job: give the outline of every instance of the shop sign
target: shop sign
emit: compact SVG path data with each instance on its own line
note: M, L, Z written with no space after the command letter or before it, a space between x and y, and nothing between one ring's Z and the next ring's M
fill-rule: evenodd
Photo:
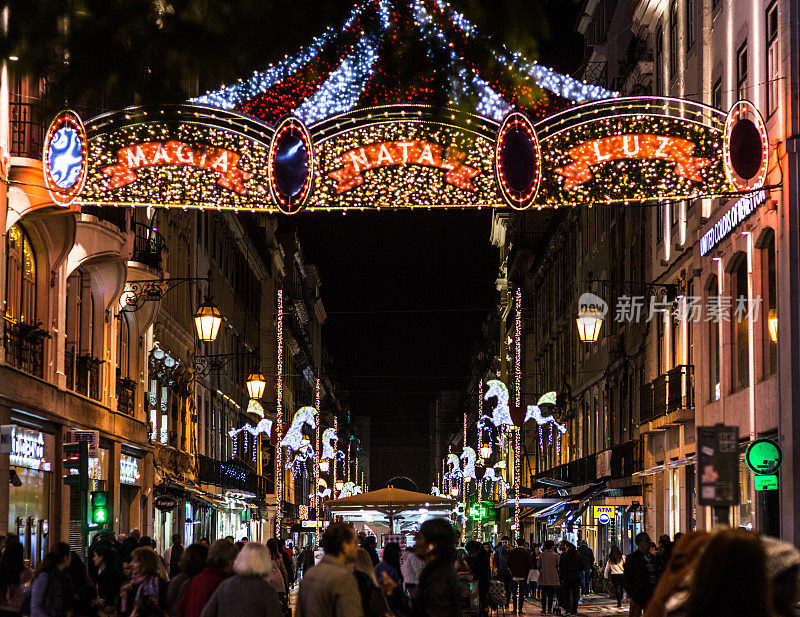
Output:
M404 534L383 534L382 537L383 543L383 547L390 543L398 543L401 547L405 547L406 539Z
M303 528L327 528L330 522L326 520L304 520L301 522Z
M177 502L176 498L168 495L163 495L155 497L153 504L155 508L163 512L167 512L173 510L177 506Z
M50 470L50 465L44 461L44 437L42 432L23 428L11 425L10 430L10 437L11 445L9 461L11 465L34 469Z
M770 439L756 439L748 446L745 456L745 460L748 467L753 473L761 475L772 475L782 466L782 450L778 443Z
M759 491L778 490L778 480L776 475L758 475L754 477L755 485L755 490Z
M139 459L131 456L121 455L120 460L120 483L123 484L135 485L139 484L140 474L138 465Z
M719 424L714 426L697 426L698 462L697 470L699 490L698 503L703 506L726 507L740 504L739 482L738 427Z
M766 194L763 189L756 193L740 198L714 225L714 226L701 237L700 248L701 256L705 256L709 252L735 229L742 222L750 216L756 209L760 205L765 201Z
M600 505L602 506L594 506L593 508L594 518L601 524L608 524L615 515L615 506Z

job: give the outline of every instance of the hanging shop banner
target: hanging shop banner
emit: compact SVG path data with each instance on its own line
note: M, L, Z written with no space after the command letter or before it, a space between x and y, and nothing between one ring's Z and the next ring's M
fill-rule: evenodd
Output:
M228 209L295 213L301 210L512 207L516 209L729 196L757 190L765 181L769 153L765 126L755 107L745 102L737 103L728 114L692 101L655 97L604 99L574 106L533 123L524 112L512 111L500 122L459 110L411 103L356 109L309 126L289 115L272 126L244 114L194 105L131 108L93 118L84 125L72 111L59 114L49 130L43 161L48 187L56 203Z
M719 424L714 426L697 426L698 461L697 468L699 490L698 503L704 506L725 507L740 504L739 479L738 431L738 426L727 426Z

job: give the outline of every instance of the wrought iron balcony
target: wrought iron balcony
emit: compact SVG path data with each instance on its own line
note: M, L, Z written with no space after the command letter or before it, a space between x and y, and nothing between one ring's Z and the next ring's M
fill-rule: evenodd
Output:
M123 233L127 232L126 209L118 206L84 206L80 209L82 213L95 216L100 220L113 224Z
M4 316L4 329L3 340L6 362L13 367L40 378L43 378L44 338L50 338L50 334L40 328L38 324L17 323Z
M204 455L197 455L198 471L197 477L199 482L229 489L252 493L261 498L268 494L274 494L274 483L272 479L257 474L245 466L233 460L222 462Z
M672 412L694 408L694 381L693 377L694 365L678 365L666 373L659 376L651 382L644 385L640 392L640 423L648 422Z
M147 225L140 222L133 222L132 227L134 234L134 243L132 259L137 262L142 263L160 271L162 254L166 246L166 242L161 234Z
M42 108L35 104L16 101L12 101L9 105L11 113L11 156L25 157L40 160L42 156L42 150L44 141L45 127Z

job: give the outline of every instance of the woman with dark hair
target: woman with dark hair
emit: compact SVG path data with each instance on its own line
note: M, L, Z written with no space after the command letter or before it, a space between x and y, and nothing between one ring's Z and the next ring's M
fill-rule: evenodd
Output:
M131 558L132 577L130 581L123 586L120 595L120 616L125 617L151 617L163 615L167 607L166 597L167 589L167 581L159 573L160 557L150 548L146 546L141 546L133 551Z
M104 545L100 545L94 548L92 558L94 569L94 573L93 580L97 587L98 597L102 602L101 607L114 607L122 584L122 579L119 571L116 566L116 552L110 546Z
M728 529L715 533L710 540L694 571L686 609L686 617L772 617L765 549L756 534L740 529Z
M387 614L388 606L381 589L378 585L376 577L376 568L373 567L371 559L369 555L363 548L359 548L353 566L354 570L353 572L357 582L361 600L364 617L383 617ZM399 598L400 594L398 590L394 595Z
M96 585L89 577L88 569L77 552L72 550L69 565L63 573L64 577L63 582L65 593L65 609L74 617L92 617L97 614L98 596Z
M381 580L384 572L399 586L402 588L403 582L403 577L401 573L400 560L401 549L399 544L394 542L390 542L385 545L383 553L383 560L378 565L374 567L374 571L376 579Z
M604 578L609 579L613 588L617 601L617 607L621 609L624 587L624 568L625 558L618 546L612 545L604 570Z
M410 613L411 617L460 617L462 596L460 583L454 566L456 537L452 526L448 520L439 518L426 520L421 526L415 545L415 552L426 565L421 574L416 598ZM390 598L399 593L396 583L384 572L381 583Z
M9 533L5 538L4 547L0 556L0 617L19 617L22 599L22 588L24 584L30 577L30 571L24 566L23 548L17 535Z
M369 554L372 561L374 567L378 565L380 560L378 555L377 548L377 539L374 535L370 535L365 538L363 545L364 550Z
M205 566L209 548L202 544L198 543L194 543L182 551L177 564L180 572L170 579L167 591L167 604L171 615L175 614L179 600L183 595L188 587L190 581L193 577L201 572Z
M287 594L288 584L288 577L282 557L280 553L277 541L273 538L269 538L266 544L269 554L271 565L271 571L268 580L278 594L281 603L284 608L287 606L288 598Z
M64 595L62 573L68 566L71 559L70 548L66 543L58 542L39 564L31 589L30 610L30 617L64 617L67 608L64 604Z
M673 611L681 602L685 602L694 569L711 538L709 533L702 531L685 533L671 552L671 557L656 586L646 610L647 617L664 617L669 605Z
M466 547L470 568L478 583L479 599L482 614L488 613L488 598L489 586L491 578L489 554L484 549L480 542L476 540L467 541Z

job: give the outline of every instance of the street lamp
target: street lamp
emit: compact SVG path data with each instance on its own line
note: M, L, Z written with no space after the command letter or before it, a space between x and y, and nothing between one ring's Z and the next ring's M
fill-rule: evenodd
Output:
M603 318L601 314L596 308L590 307L582 307L576 320L580 340L585 343L595 343L598 339L603 322Z
M459 490L457 486L453 486L450 491L450 495L453 497L458 497L459 491Z
M264 393L266 385L266 381L264 375L258 371L254 373L250 374L246 382L246 385L250 399L254 399L258 400L261 399Z
M770 309L768 316L768 327L770 339L773 343L777 343L778 324L778 320L777 313L775 309Z
M330 463L328 459L322 459L319 464L319 468L320 472L325 473L329 472Z
M486 459L490 458L492 453L492 449L490 444L483 444L480 448L480 456L482 459Z
M336 484L335 482L335 487L337 491L341 491L343 489L344 483L342 479L337 479Z
M220 311L210 299L206 298L206 300L199 306L197 311L194 315L194 320L199 340L203 342L213 342L216 338L222 321L222 317Z

